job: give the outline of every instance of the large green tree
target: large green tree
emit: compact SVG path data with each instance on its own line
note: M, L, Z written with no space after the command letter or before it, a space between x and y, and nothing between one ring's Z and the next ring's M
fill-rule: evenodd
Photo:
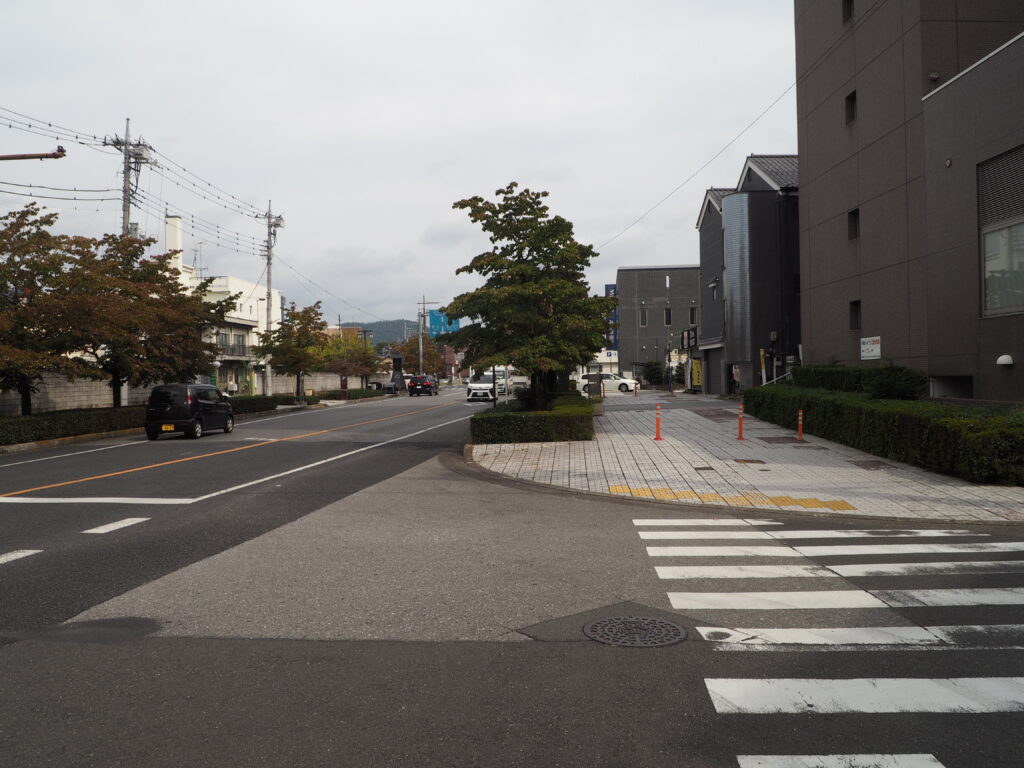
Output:
M382 363L375 351L374 345L361 335L341 333L335 336L330 337L320 351L324 369L346 377L360 377L361 385L365 387L365 378L382 371Z
M211 302L203 298L212 280L206 280L190 291L179 281L177 271L171 265L172 253L146 257L144 250L155 241L119 235L108 235L98 241L79 238L73 273L75 283L76 305L68 317L79 330L79 347L100 373L108 377L115 407L121 406L121 385L143 386L162 381L186 381L210 372L216 353L216 344L203 338L209 330L222 323L237 297Z
M268 333L259 333L260 344L253 348L257 355L270 357L274 369L296 377L296 397L303 396L303 378L305 373L320 367L323 363L322 350L328 339L325 331L327 324L323 318L320 301L299 310L293 302L287 307L280 325Z
M0 217L0 390L19 392L22 415L30 415L32 410L32 395L45 374L65 375L69 380L88 373L88 366L80 359L69 355L75 351L74 336L65 318L72 303L73 286L69 274L71 239L49 232L58 217L53 213L42 213L33 203L25 208Z
M456 271L482 275L484 284L472 292L461 294L441 310L449 317L471 319L470 323L438 340L466 351L466 364L478 368L496 364L510 364L530 374L533 400L543 408L555 387L556 377L590 361L603 346L616 299L591 296L583 273L597 254L593 247L575 241L572 223L559 216L551 216L544 200L549 193L531 191L513 182L496 192L497 199L493 201L477 196L455 202L453 208L467 211L470 219L487 233L493 247Z

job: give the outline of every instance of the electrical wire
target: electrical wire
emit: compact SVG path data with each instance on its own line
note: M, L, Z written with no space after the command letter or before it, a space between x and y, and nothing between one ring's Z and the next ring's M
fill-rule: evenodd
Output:
M792 83L744 128L732 139L695 171L660 200L643 213L631 223L612 237L595 248L598 252L630 230L667 201L726 151L756 124L778 103L801 82L820 66L825 59L844 42L851 33L863 24L880 8L882 4L876 4L870 8L852 24L849 30L830 46L813 62L807 68L802 76Z
M214 185L183 166L176 162L166 155L154 149L153 152L171 165L181 170L183 173L196 179L212 189L239 203L241 207L248 208L256 217L264 213L250 203Z
M88 137L92 139L97 143L102 144L103 140L96 135L86 132L60 126L51 122L40 120L8 108L0 106L0 112L4 112L24 119L26 120L15 120L12 118L5 118L10 121L17 122L31 129L33 123L41 127L44 125L52 132L58 132L64 134L63 138L80 142L81 143L84 137ZM52 134L48 132L42 135L48 136Z
M116 197L110 198L67 197L59 196L41 195L43 194L15 192L0 189L0 194L11 195L41 199L73 201L82 202L93 202L116 201L120 199Z
M121 192L116 188L91 189L83 188L68 188L52 187L44 185L23 184L5 181L0 181L0 184L25 188L34 188L43 189L51 191L72 192L98 193L113 192Z
M369 317L382 322L384 319L337 296L302 273L279 256L274 257L289 269L316 289L347 306L360 312Z

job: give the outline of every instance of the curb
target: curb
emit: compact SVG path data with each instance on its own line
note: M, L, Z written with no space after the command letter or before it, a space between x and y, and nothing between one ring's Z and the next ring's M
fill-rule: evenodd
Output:
M1021 528L1024 523L1008 520L951 520L932 518L860 515L848 512L825 513L813 510L779 510L712 504L694 504L641 497L635 497L567 487L509 476L481 466L472 457L474 443L465 443L463 450L463 457L469 467L493 479L537 489L542 489L623 502L649 504L668 509L708 512L713 510L715 515L739 517L763 517L768 514L790 516L818 520L843 520L885 523L948 526L954 523L958 526L1005 527Z

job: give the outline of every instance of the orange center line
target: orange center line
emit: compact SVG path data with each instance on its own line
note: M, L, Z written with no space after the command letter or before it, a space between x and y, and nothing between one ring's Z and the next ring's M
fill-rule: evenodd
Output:
M176 464L206 458L242 451L264 446L361 426L417 414L454 405L449 403L351 424L334 427L301 434L203 454L88 477L66 481L0 494L0 497L8 497L75 484L87 482Z

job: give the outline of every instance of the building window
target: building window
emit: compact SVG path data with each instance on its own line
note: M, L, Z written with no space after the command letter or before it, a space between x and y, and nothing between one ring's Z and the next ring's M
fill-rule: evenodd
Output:
M647 309L639 309L639 318L638 323L640 327L647 327Z
M859 208L849 211L847 215L848 231L848 240L855 240L859 238L860 232L860 217Z
M672 308L664 308L664 324L667 326L671 326L672 322Z
M698 317L697 307L689 307L689 325L693 326L697 325Z
M849 326L850 330L861 330L861 301L859 300L849 302Z
M842 22L845 24L851 21L853 16L853 10L854 0L842 0Z
M856 121L857 117L857 93L855 89L845 97L845 112L846 124L848 125Z
M1013 223L993 228L983 233L984 307L986 313L996 313L1024 311L1024 219Z
M226 348L230 345L229 334L225 332L219 332L217 342L218 346L222 348Z

